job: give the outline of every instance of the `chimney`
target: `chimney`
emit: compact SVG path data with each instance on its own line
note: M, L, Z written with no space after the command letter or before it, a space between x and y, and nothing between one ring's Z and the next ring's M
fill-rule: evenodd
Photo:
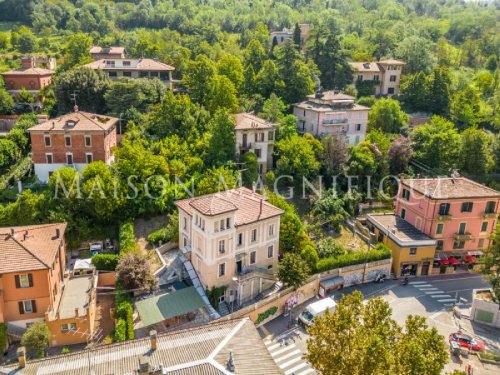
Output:
M58 228L56 228L56 237L54 238L59 238L60 236L60 229Z
M79 308L75 308L75 317L77 317L78 319L79 315Z
M17 349L17 357L19 365L19 366L24 368L26 365L27 360L26 359L26 348L23 346L22 346Z
M74 108L74 112L78 112L79 110L78 106L75 104Z
M150 333L150 342L151 350L156 350L157 348L157 331L155 330L151 330Z
M227 368L230 372L234 372L235 371L235 367L234 363L232 350L229 351L229 356L227 364Z
M27 69L34 68L35 66L35 61L34 57L23 57L21 60L21 65L23 69Z
M259 215L258 217L260 218L262 214L263 206L263 199L260 199Z
M24 242L25 241L29 238L28 231L26 230L23 237L24 238Z
M149 375L150 371L149 358L145 356L142 356L139 361L139 374L142 375Z
M11 228L10 231L11 237L14 237L15 233L15 232L14 228Z

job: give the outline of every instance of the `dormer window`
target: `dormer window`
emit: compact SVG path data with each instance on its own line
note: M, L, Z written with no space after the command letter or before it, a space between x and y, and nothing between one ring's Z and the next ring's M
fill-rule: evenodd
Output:
M72 128L76 125L76 122L73 120L69 120L67 121L66 122L66 126Z

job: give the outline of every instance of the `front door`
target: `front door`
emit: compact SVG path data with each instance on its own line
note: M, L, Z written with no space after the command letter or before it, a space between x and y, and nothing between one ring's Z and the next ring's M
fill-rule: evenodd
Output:
M242 260L238 260L236 263L237 271L238 274L241 274L242 272Z
M247 147L247 135L246 133L242 135L243 139L242 137L242 143L243 147Z
M421 271L421 275L424 276L428 275L430 264L430 262L424 262L422 265Z

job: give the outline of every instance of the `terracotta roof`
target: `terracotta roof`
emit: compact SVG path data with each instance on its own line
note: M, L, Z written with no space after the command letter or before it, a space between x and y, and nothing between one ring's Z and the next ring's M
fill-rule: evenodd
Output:
M268 121L264 119L258 117L251 113L239 113L236 117L237 123L235 129L239 130L258 129L270 129L274 128L275 124Z
M500 192L480 184L464 177L450 178L452 177L440 177L436 178L408 179L402 179L402 184L433 199L447 199L470 198L485 198L489 197L496 198L500 198Z
M360 72L372 72L377 73L375 72L380 72L380 68L377 64L376 62L349 62L349 63L354 70Z
M28 132L37 131L52 131L56 130L71 131L106 131L118 122L118 118L90 113L81 111L77 111L75 112L71 112L27 129ZM72 127L71 122L75 123Z
M379 64L392 65L403 65L407 64L403 61L394 59L388 59L386 60L381 60L378 62Z
M257 193L254 193L249 189L243 187L239 188L199 197L186 199L175 202L177 206L192 216L194 209L204 215L212 216L228 212L235 211L235 226L239 226L248 224L283 214L283 211L267 202L265 197Z
M5 72L2 73L2 75L10 75L14 76L23 75L54 75L55 73L54 71L47 69L35 67L31 67L33 68L21 68L15 69Z
M120 54L124 53L125 49L126 48L118 46L104 47L98 46L94 46L90 49L90 53L93 54L105 53L114 54Z
M0 274L5 273L44 269L52 267L53 262L63 238L66 226L65 222L55 224L45 224L37 225L0 228ZM59 229L60 236L56 238L56 229ZM12 228L14 231L14 236L12 236Z
M83 66L91 69L114 70L124 70L131 71L129 70L150 71L172 71L176 69L171 66L155 60L151 59L144 58L136 59L130 59L124 58L122 59L102 59L83 65ZM131 66L118 66L114 67L105 65L107 61L131 61Z
M436 241L400 217L393 214L367 214L367 220L374 225L385 234L387 235L401 247L416 246L436 246Z
M330 90L331 91L326 91L322 93L322 97L318 99L326 101L343 100L355 100L355 97L348 95L338 91ZM312 95L307 95L307 98L311 99L315 99L316 95L317 94L310 94Z
M312 101L305 101L303 102L294 104L295 107L302 109L311 110L319 112L336 112L359 111L369 111L370 109L369 107L363 106L355 103L351 106L347 108L337 107L333 107L328 104L324 104L316 103Z
M242 374L246 375L253 374L280 375L280 371L259 335L253 322L245 318L238 320L232 320L210 324L190 329L157 335L157 349L151 349L149 338L138 339L57 356L29 361L23 369L16 366L0 367L0 373L24 375L87 375L92 373L99 374L139 374L139 364L142 359L149 363L149 373L153 373L153 369L157 369L156 373L183 375ZM230 351L232 351L234 372L228 371L227 366Z

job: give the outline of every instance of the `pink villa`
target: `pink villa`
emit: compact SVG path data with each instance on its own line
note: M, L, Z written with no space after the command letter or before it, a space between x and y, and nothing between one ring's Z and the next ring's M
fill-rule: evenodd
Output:
M500 211L500 192L463 177L403 179L399 195L396 201L396 214L403 219L433 239L437 240L436 253L436 265L444 266L475 263L477 257L482 255L481 250L487 248L490 242L489 238L494 231Z

